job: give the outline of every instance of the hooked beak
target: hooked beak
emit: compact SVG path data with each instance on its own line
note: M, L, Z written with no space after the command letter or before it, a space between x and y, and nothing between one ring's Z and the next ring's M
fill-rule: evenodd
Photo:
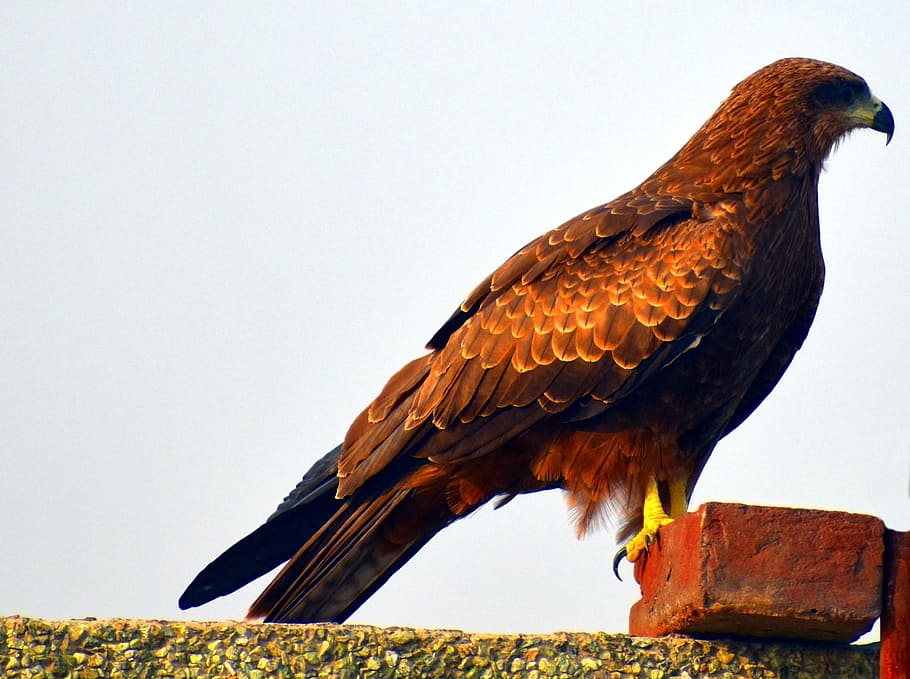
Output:
M872 110L871 129L881 132L886 134L886 145L891 141L894 131L894 118L889 108L880 100L876 96L871 97Z

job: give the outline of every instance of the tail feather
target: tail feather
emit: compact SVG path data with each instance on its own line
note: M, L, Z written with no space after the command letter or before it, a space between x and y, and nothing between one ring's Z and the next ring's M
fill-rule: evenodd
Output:
M318 461L264 524L231 547L202 570L190 584L177 602L182 610L204 604L218 597L229 594L259 577L291 558L312 535L318 532L339 507L333 496L336 485L335 471L342 446L338 446Z
M326 523L288 563L250 608L248 618L263 618L269 622L310 622L323 621L342 622L351 614L439 530L451 520L447 512L421 511L432 508L414 506L419 500L412 489L398 489L383 493L366 502L346 501ZM422 517L416 525L415 516Z

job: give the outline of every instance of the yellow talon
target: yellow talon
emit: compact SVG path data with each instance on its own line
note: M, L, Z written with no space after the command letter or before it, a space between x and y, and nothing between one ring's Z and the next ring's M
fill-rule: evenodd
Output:
M643 528L625 545L625 557L630 562L635 562L656 542L659 528L672 522L671 516L666 513L661 500L656 479L651 477L646 488L643 511ZM675 508L671 499L671 510Z
M618 578L618 566L623 557L634 563L649 551L651 545L658 541L659 528L670 523L676 518L686 512L688 503L687 494L687 482L683 479L674 479L669 482L669 496L670 514L666 512L662 503L656 478L652 476L649 480L646 488L643 509L643 527L623 548L619 550L614 558L614 572Z

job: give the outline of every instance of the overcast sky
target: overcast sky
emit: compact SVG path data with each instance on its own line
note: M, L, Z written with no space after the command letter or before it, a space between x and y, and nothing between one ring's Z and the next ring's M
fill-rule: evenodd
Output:
M639 183L682 145L741 78L781 56L810 56L840 63L862 75L894 112L898 129L890 147L872 131L857 132L835 152L820 183L820 208L828 280L815 325L789 372L766 403L715 451L694 494L693 505L713 500L840 509L878 515L892 528L910 530L910 350L910 298L907 285L910 88L907 77L909 4L836 2L771 5L607 3L321 3L325 7L260 3L49 3L24 1L0 3L0 452L0 613L47 617L241 619L266 579L201 609L179 612L176 599L200 568L263 520L315 459L341 440L349 423L401 364L415 356L470 289L512 252L533 237ZM480 512L441 533L354 616L350 622L508 632L568 630L624 631L637 586L613 579L611 530L577 542L560 492L548 492Z

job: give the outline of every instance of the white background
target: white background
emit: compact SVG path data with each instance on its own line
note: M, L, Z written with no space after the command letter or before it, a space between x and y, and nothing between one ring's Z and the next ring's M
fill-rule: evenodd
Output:
M837 150L820 182L820 209L829 280L814 328L790 371L756 415L719 445L695 492L694 505L710 499L839 509L879 515L894 529L910 529L908 222L908 4L829 2L803 6L617 3L351 3L332 9L271 3L19 3L0 4L0 613L47 617L241 618L265 580L198 610L179 612L177 596L201 567L263 520L315 459L341 439L350 421L401 364L415 355L471 288L514 250L541 232L636 185L686 141L738 80L779 57L808 56L834 61L858 72L894 111L898 129L890 148L879 133L858 131ZM359 611L351 622L507 631L625 630L636 585L616 582L609 569L614 546L609 530L577 543L559 492L518 499L500 511L484 510L444 531Z

